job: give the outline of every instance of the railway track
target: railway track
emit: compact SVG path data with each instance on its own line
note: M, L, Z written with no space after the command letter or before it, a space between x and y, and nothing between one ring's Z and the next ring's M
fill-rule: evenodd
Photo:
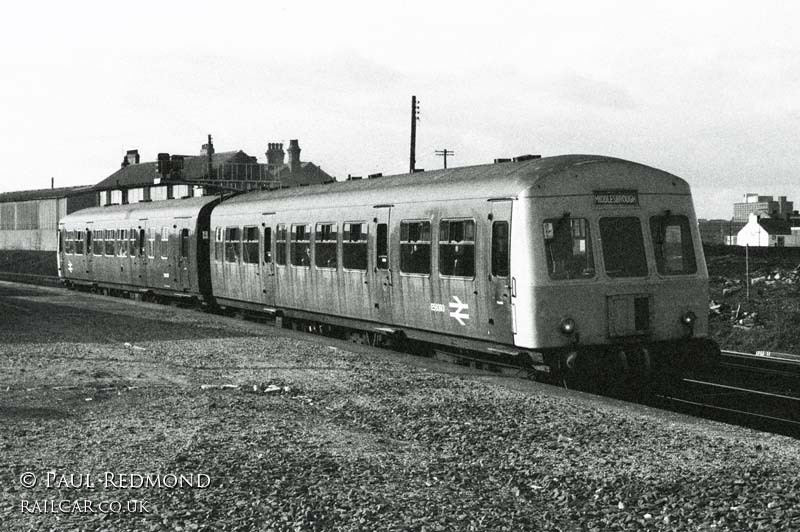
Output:
M747 353L723 350L720 366L713 374L692 375L655 393L646 401L649 405L766 431L800 437L800 355L767 352ZM531 376L526 370L500 363L494 363L459 354L435 350L435 356L442 360L479 369L485 369L513 377L525 378ZM39 285L56 286L60 284L58 278L20 274L0 274L0 279Z
M686 378L681 381L680 385L655 395L655 406L664 407L681 412L760 430L796 437L800 437L800 397L729 385L700 378Z

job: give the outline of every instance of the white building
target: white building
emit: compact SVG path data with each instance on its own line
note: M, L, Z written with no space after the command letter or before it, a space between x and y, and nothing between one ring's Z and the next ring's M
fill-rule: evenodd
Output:
M789 221L785 220L761 216L755 213L751 213L748 218L748 222L738 233L736 237L736 245L740 246L763 247L800 247L800 227L792 227Z

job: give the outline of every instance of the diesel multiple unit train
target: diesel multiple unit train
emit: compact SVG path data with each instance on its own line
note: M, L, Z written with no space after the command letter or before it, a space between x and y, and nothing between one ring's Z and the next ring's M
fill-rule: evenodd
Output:
M241 194L91 208L68 215L60 223L59 272L67 285L163 297L192 298L206 305L266 313L286 323L312 323L355 334L420 341L459 352L494 356L561 373L598 364L646 372L655 367L678 367L713 360L720 350L708 337L708 303L707 272L688 183L672 174L633 162L601 156L565 155L329 184Z

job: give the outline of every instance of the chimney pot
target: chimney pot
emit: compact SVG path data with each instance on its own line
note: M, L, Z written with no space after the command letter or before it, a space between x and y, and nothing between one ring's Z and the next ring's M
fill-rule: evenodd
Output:
M299 143L297 139L291 139L287 150L288 154L288 164L290 172L294 173L295 171L299 170L300 166L300 156L301 148L299 147Z

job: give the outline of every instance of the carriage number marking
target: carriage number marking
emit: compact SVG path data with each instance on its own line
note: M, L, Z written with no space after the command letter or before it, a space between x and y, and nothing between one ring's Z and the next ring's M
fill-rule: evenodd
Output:
M465 326L466 324L464 320L469 320L469 314L464 312L469 310L469 305L461 301L459 297L455 296L452 296L452 300L448 304L452 310L449 314L449 316L457 321L460 325ZM430 303L430 310L433 312L439 312L443 313L448 311L444 304L438 303Z

